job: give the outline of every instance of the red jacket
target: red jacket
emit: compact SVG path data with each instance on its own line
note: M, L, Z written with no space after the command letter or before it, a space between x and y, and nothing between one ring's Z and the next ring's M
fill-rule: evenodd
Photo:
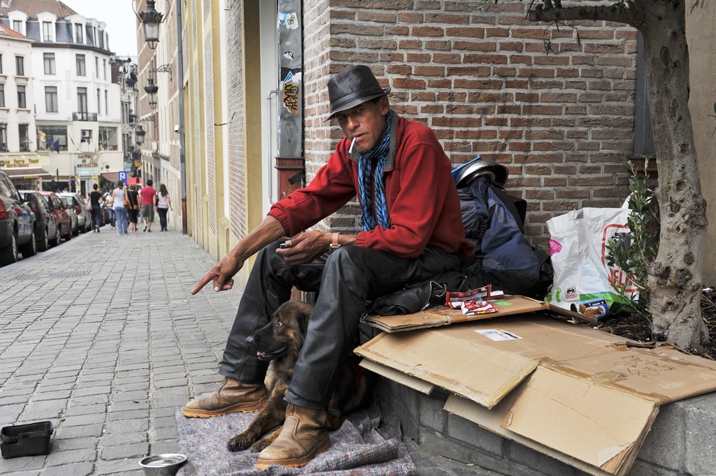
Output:
M417 258L427 245L434 245L449 253L459 252L463 261L472 253L472 245L466 240L457 191L451 176L451 164L432 130L428 127L395 115L390 152L384 171L386 198L391 224L387 230L378 225L373 231L359 231L355 245L385 251L404 258ZM337 144L335 152L307 186L294 192L272 206L268 214L279 220L288 236L294 235L308 228L336 211L359 193L357 151L350 157L348 153L350 142L345 138Z

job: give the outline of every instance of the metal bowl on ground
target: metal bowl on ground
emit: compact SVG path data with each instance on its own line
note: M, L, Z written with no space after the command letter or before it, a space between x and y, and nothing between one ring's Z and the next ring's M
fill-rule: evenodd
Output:
M174 476L182 465L186 462L187 458L184 454L161 454L159 455L147 456L139 461L139 465L144 468L145 475L150 476Z

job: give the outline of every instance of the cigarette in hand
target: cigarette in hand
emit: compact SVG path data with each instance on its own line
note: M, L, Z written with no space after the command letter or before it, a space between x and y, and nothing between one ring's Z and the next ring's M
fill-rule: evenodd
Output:
M351 154L352 154L352 150L353 150L356 139L354 138L351 143L348 153Z

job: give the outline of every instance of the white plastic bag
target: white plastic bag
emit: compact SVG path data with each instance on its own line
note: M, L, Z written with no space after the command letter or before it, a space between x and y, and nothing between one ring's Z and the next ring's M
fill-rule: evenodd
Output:
M584 208L550 219L547 223L550 236L550 251L554 274L554 281L551 292L545 299L552 304L596 318L605 318L614 304L622 301L615 287L622 288L626 282L625 294L633 299L637 299L637 290L629 279L630 274L621 271L607 260L607 245L611 239L617 242L628 239L629 231L627 223L630 211L628 208Z

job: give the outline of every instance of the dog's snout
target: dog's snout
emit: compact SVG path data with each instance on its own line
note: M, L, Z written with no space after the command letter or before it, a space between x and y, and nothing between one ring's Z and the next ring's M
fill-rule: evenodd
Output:
M260 342L260 338L258 335L254 335L252 334L246 338L246 342L250 345L254 344L254 343L258 344Z

